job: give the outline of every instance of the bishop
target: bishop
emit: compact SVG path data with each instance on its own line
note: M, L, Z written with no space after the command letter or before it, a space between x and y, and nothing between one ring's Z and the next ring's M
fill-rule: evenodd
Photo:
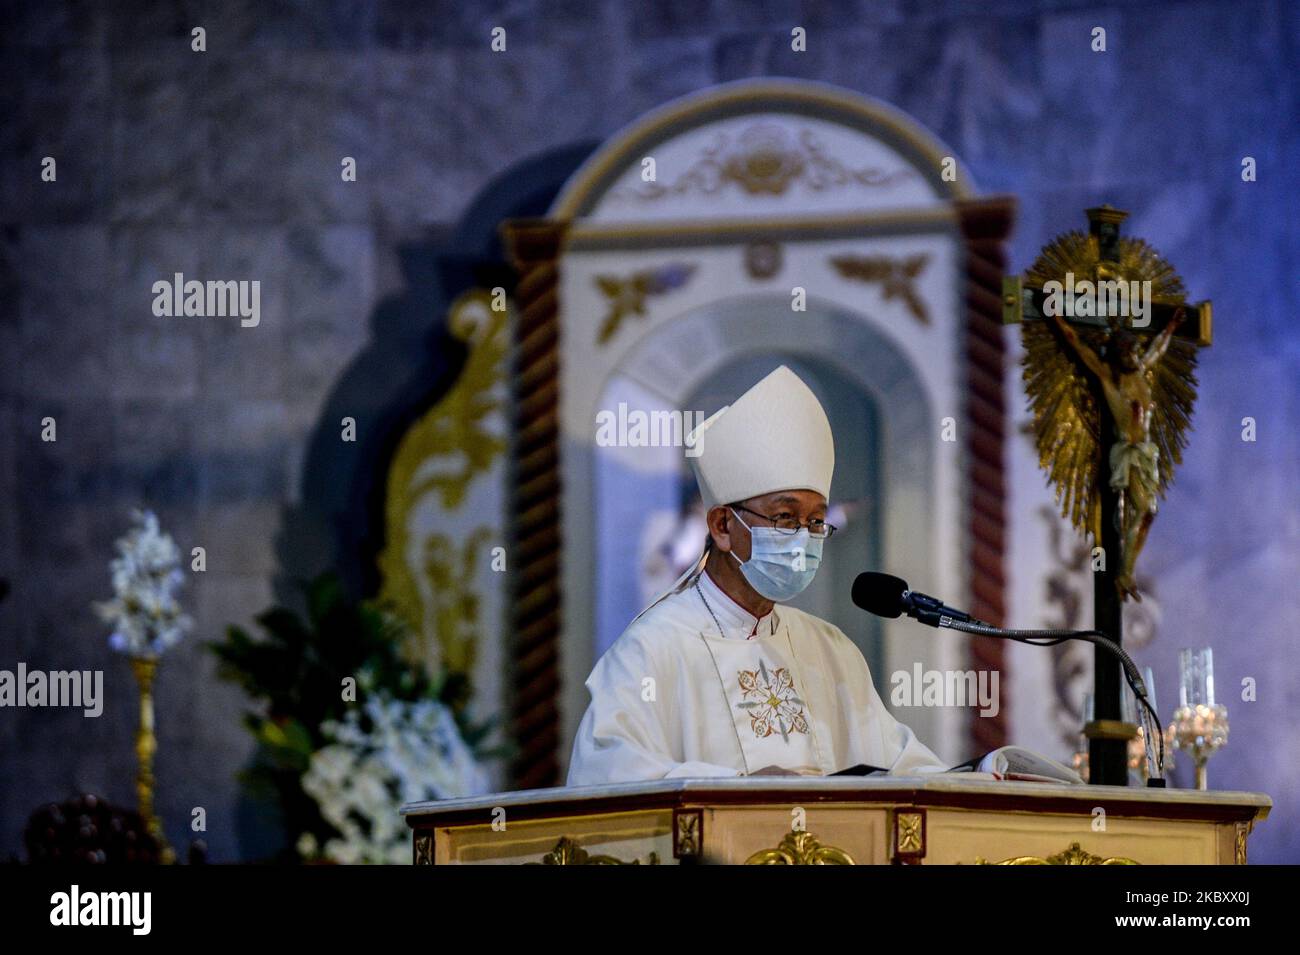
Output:
M828 775L860 764L902 775L942 771L947 767L884 706L862 653L838 627L786 604L811 583L835 528L825 520L834 462L833 436L825 411L809 387L789 367L781 366L691 432L689 457L707 512L708 536L702 557L665 594L640 613L598 661L586 683L591 700L576 734L567 780L569 786L666 778L762 775Z

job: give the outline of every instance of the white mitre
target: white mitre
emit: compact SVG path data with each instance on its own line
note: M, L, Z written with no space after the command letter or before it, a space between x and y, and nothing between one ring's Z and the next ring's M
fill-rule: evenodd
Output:
M833 437L825 411L811 389L792 371L782 364L733 402L696 427L687 438L688 454L706 509L782 490L813 490L829 498L834 461ZM668 596L688 588L703 570L708 554L707 548L696 563L688 569L665 591L639 614L637 619Z
M784 364L774 370L736 400L700 424L687 439L691 462L706 509L783 490L807 489L829 498L834 462L833 436L826 413L809 386Z

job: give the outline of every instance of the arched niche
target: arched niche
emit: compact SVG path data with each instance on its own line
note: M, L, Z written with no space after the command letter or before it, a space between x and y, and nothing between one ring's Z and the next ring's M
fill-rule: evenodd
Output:
M921 127L885 104L819 84L782 80L730 84L666 105L612 138L575 173L545 218L507 223L506 242L517 270L511 503L514 687L513 730L522 752L514 770L520 786L558 782L586 701L584 681L596 657L595 624L601 576L593 512L597 414L612 385L631 383L669 407L688 399L711 373L753 353L802 356L853 382L880 411L884 568L947 595L962 595L982 619L1000 620L1003 595L1001 244L1012 218L1009 200L979 200L952 153ZM998 648L969 648L957 639L890 624L884 628L884 674L915 661L929 668L1002 667ZM966 711L913 708L899 714L945 756L972 749ZM999 720L982 720L974 727L975 745L999 744Z
M622 405L659 411L694 409L706 416L778 362L791 365L820 395L837 436L837 468L831 496L835 503L868 499L829 545L811 602L794 604L836 620L866 654L883 692L882 675L898 665L881 642L880 621L852 609L848 596L855 573L880 565L920 580L929 570L934 513L925 504L937 492L937 463L930 425L934 412L914 365L872 323L815 301L800 324L761 320L764 313L789 311L786 299L767 296L721 302L671 320L641 342L607 381L590 413ZM594 541L594 565L601 573L565 581L576 607L585 605L590 588L592 653L598 656L627 623L629 608L647 596L630 588L639 573L633 547L650 517L670 508L679 485L692 482L680 448L621 448L574 442L565 446L565 486L592 505L573 514L573 539ZM602 600L611 580L618 599ZM712 393L712 400L700 401L701 392ZM586 518L590 528L577 527Z

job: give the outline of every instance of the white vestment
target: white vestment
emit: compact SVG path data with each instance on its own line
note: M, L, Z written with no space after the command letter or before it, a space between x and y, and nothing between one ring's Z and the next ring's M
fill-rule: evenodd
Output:
M586 683L592 699L577 731L567 778L569 786L683 777L738 776L773 765L812 775L827 775L862 763L900 774L936 772L947 768L908 728L889 713L876 690L863 654L839 628L794 608L781 605L760 621L743 611L702 572L696 585L668 596L638 617L600 658Z

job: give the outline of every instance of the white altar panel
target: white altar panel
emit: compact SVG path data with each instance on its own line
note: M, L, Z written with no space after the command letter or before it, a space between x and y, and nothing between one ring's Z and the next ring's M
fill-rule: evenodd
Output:
M562 750L565 754L588 699L583 683L618 617L628 620L641 608L641 595L622 572L605 575L617 548L600 546L606 522L628 522L636 505L661 513L679 506L682 449L598 447L597 416L623 403L649 410L712 411L686 407L717 376L760 355L796 363L874 409L879 424L872 465L879 471L879 568L906 578L919 589L965 599L968 592L965 439L955 427L966 419L962 245L952 202L970 193L969 181L947 181L940 174L952 153L896 111L867 99L813 84L763 81L722 87L652 113L597 152L564 189L550 215L572 220L559 263L560 414L563 508ZM920 662L925 669L966 669L966 638L887 620L872 670L887 701L890 674ZM969 709L917 706L896 711L942 757L967 759ZM844 601L822 596L835 624L867 641ZM629 528L623 559L636 562L642 527ZM847 550L835 583L850 579L855 552ZM645 180L646 158L654 159L655 181ZM621 474L626 486L611 488L612 474ZM857 273L844 262L868 263ZM807 307L791 308L801 294Z

